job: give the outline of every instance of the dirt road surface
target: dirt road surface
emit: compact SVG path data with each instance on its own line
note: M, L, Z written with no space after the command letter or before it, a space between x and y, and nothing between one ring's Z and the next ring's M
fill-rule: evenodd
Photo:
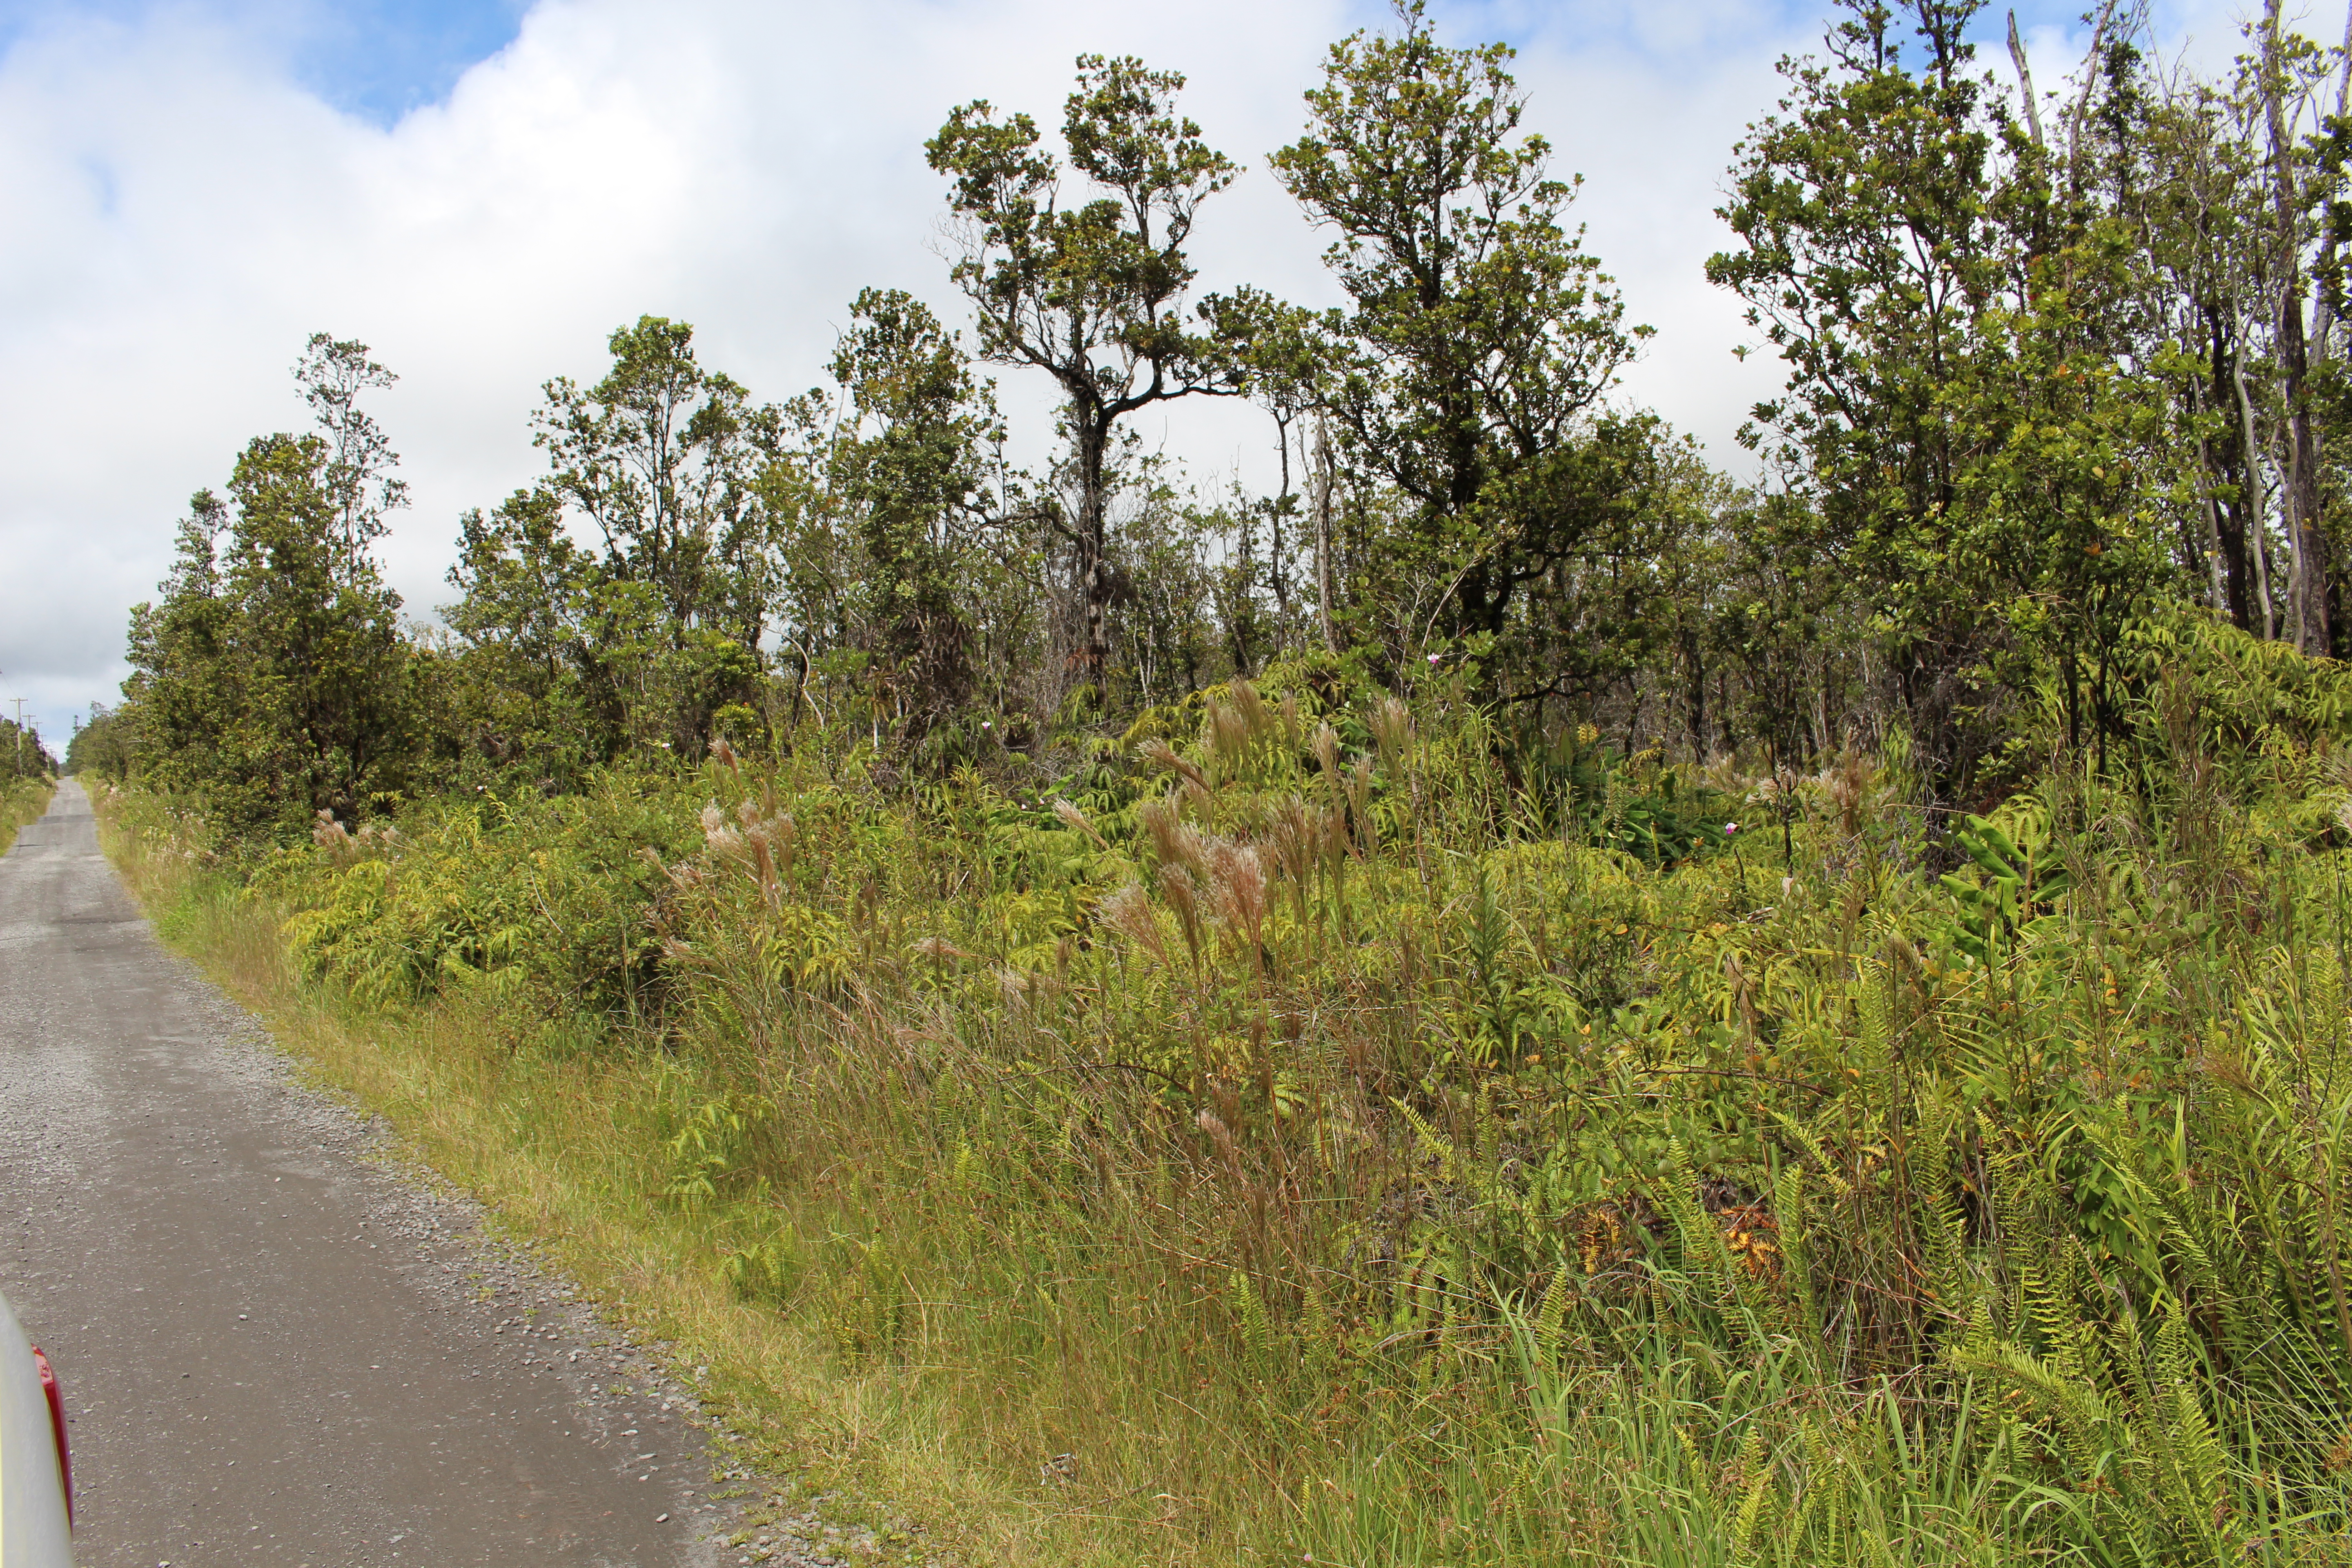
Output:
M729 1502L709 1498L709 1461L683 1391L664 1384L562 1284L483 1240L471 1207L370 1157L380 1140L358 1116L297 1085L249 1019L159 945L97 847L88 797L70 779L0 866L0 1287L58 1367L71 1407L80 1568L417 1564L698 1564L738 1562L708 1540L733 1521Z

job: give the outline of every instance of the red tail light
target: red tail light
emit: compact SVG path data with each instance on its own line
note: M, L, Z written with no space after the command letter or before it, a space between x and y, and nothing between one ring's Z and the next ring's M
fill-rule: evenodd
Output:
M38 1347L34 1346L32 1354L39 1375L50 1418L60 1474L65 1491L68 1521L70 1526L73 1511L73 1491L66 1418L64 1414L60 1386L48 1362Z

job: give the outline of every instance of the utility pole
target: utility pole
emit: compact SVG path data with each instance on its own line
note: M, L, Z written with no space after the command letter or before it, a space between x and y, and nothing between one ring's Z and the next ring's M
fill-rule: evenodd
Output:
M23 720L24 698L12 699L16 710L16 773L19 778L24 774L23 755L25 732Z

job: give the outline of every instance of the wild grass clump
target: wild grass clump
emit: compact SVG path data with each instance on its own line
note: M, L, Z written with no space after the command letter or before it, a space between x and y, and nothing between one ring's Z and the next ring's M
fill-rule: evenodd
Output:
M780 1384L829 1462L865 1465L913 1502L964 1509L982 1553L1049 1560L1463 1563L2333 1563L2352 1560L2352 1307L2344 1253L2352 784L2340 673L2270 673L2153 647L2137 700L2138 742L2101 776L2062 757L1984 815L1931 832L1898 746L1801 778L1692 777L1574 745L1549 762L1468 710L1387 700L1327 712L1307 690L1213 692L1192 742L1147 738L1061 789L1013 793L977 774L885 793L847 739L815 735L772 766L728 752L685 778L612 780L587 800L444 802L360 839L334 828L250 877L238 907L268 911L310 992L429 1040L405 1101L538 1207L695 1292L700 1344L728 1346L751 1408Z
M12 847L18 828L39 818L45 814L55 787L54 780L42 776L26 774L0 780L0 855L5 855Z

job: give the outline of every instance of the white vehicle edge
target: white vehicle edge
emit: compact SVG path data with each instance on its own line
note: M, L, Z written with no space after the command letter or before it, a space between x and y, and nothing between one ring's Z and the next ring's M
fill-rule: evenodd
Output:
M6 1568L71 1568L69 1471L61 1407L54 1399L55 1384L5 1298L0 1295L0 1563Z

